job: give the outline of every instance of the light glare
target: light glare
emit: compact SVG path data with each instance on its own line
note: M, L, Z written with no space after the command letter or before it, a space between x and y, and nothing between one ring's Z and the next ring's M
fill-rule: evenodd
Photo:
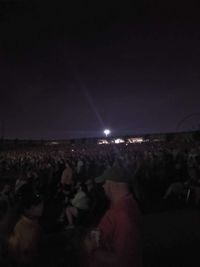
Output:
M107 137L111 132L109 129L105 129L104 132L104 133Z

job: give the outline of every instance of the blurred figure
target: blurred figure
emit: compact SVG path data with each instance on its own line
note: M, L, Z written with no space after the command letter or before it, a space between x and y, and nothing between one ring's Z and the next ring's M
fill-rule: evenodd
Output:
M33 262L37 255L40 240L41 228L40 230L39 220L42 215L43 209L43 200L37 195L32 195L29 194L24 201L24 207L22 216L19 219L8 239L7 244L8 242L8 250L11 256L16 263L23 264L29 264Z
M0 201L5 203L5 204L7 208L6 208L7 210L11 209L14 203L14 194L12 193L11 186L9 184L5 184L1 192L0 193Z
M70 190L73 183L73 173L72 169L69 164L70 163L66 163L65 166L65 168L63 172L62 171L61 182L62 187L68 190Z

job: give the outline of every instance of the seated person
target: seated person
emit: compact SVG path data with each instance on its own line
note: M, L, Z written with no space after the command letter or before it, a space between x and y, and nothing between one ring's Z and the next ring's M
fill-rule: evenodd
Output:
M74 218L77 218L80 214L82 212L88 211L89 209L89 198L87 195L86 190L86 186L83 184L78 184L78 190L73 199L70 200L71 205L66 207L66 215L68 220L69 226L69 227L73 227L74 223Z

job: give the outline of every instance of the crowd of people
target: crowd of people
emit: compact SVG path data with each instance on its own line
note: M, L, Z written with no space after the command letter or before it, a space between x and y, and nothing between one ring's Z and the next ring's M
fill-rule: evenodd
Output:
M0 261L3 266L36 266L47 264L53 266L142 266L141 213L149 212L154 205L160 204L164 207L171 203L181 203L185 205L190 201L199 208L200 198L200 146L198 142L185 143L171 142L148 142L139 144L80 145L30 147L25 149L14 149L0 152Z

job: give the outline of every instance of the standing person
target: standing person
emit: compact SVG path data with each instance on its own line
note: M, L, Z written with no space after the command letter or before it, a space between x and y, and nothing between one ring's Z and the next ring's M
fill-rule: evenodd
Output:
M107 267L111 266L120 267L124 266L127 267L142 267L142 255L141 232L140 225L141 223L140 212L137 204L129 190L127 174L124 169L115 166L103 172L105 173L101 176L96 178L96 182L100 182L105 181L104 185L103 185L105 193L110 201L110 207L105 214L97 227L100 233L100 241L98 246L94 239L86 237L85 243L89 256L89 266L95 267L102 266Z
M61 184L64 189L65 187L65 189L70 191L73 183L73 173L72 169L69 164L70 163L66 163L65 166L65 168L63 172L62 173L61 180Z

